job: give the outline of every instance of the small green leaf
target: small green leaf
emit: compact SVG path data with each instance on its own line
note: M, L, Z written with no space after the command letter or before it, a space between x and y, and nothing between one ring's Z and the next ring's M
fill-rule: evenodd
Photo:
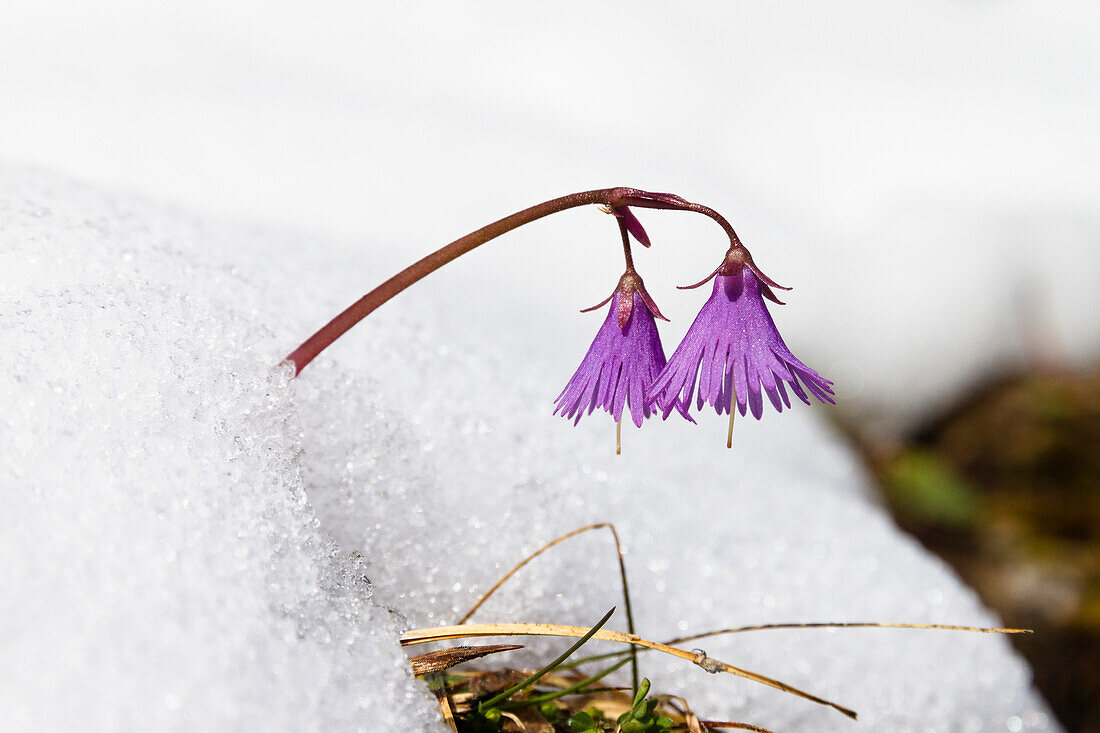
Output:
M538 706L539 712L547 722L551 723L552 725L559 722L562 717L562 711L557 705L552 702L547 702Z
M575 714L569 721L569 728L576 733L583 733L589 731L596 731L598 727L594 719L587 713L582 711Z
M459 729L468 733L499 733L500 729L500 710L493 709L496 714L495 718L473 711L458 717Z
M651 687L651 682L646 678L643 679L639 685L635 695L632 707L636 707L645 699L649 692Z
M597 707L591 706L584 711L594 720L598 722L607 719L603 711Z

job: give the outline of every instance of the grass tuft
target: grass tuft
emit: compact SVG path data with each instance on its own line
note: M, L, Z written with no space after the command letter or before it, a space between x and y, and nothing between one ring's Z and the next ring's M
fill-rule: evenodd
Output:
M754 631L802 628L875 628L926 629L1009 634L1031 633L1026 629L991 628L930 624L857 622L821 623L784 623L731 627L671 640L663 644L635 635L620 538L611 523L597 523L576 529L544 545L511 569L453 626L413 629L400 636L401 645L410 646L479 637L542 636L578 639L552 662L533 673L508 668L485 671L452 671L453 667L490 655L523 648L508 644L444 649L410 658L413 669L437 696L444 720L454 733L603 733L667 733L674 730L701 733L711 730L736 729L770 733L767 729L747 723L700 719L682 697L650 693L650 682L638 675L638 652L653 650L691 662L707 672L732 674L831 708L854 720L858 716L853 710L780 681L712 658L704 650L680 648L680 644L720 635ZM616 545L629 632L603 629L616 609L611 610L591 628L545 623L466 623L491 595L528 563L551 548L584 532L609 528ZM626 645L623 651L573 658L591 638ZM629 689L608 685L607 678L630 661L633 683ZM608 659L616 661L590 674L579 671L585 666Z

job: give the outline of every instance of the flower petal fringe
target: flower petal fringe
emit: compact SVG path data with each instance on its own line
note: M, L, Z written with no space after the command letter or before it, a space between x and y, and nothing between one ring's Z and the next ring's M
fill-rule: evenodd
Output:
M639 427L654 412L645 398L647 389L667 363L654 318L639 292L625 293L617 289L606 318L580 365L556 400L555 413L579 423L580 418L598 408L608 411L616 422L620 420L625 407L629 407L633 422ZM631 306L625 326L619 326L620 300L629 297L633 300L621 305ZM674 399L670 409L677 409L687 418L686 404Z
M710 403L719 414L729 414L735 397L742 416L749 410L758 420L762 414L765 394L778 412L791 405L785 384L805 403L810 404L807 391L820 401L835 404L832 383L804 364L791 353L779 333L763 300L761 283L751 270L745 266L738 274L716 276L711 295L661 373L652 383L647 393L647 402L661 409L666 419L672 410L691 403L698 378L697 408Z

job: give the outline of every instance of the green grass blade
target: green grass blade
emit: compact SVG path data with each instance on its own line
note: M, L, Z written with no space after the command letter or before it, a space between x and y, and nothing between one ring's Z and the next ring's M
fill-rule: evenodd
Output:
M593 691L584 689L601 680L608 675L616 671L628 662L630 658L625 658L620 661L593 675L583 679L565 688L526 700L503 704L499 706L503 711L552 701L565 696L582 693L586 694Z
M614 607L606 613L600 621L559 657L537 672L514 686L479 704L478 710L482 711L506 699L528 687L556 668L584 644L605 625L615 611Z

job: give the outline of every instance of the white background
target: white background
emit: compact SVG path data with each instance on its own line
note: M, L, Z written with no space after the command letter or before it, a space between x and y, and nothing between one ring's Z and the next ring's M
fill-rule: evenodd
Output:
M989 2L695 3L688 9L662 3L313 3L28 3L0 10L0 159L49 169L237 220L336 236L397 266L501 215L566 192L618 184L673 191L726 212L767 273L796 289L776 316L794 351L835 381L848 409L862 409L870 429L910 424L983 375L1011 367L1028 354L1088 363L1100 347L1100 260L1095 112L1100 108L1100 59L1095 49L1100 13L1094 3ZM437 317L460 331L514 333L509 318L521 317L524 348L568 373L597 326L574 312L605 297L620 270L614 228L591 210L536 224L439 275L432 286L448 302ZM722 248L722 234L707 222L661 213L643 217L657 245L637 262L658 302L674 322L664 335L670 350L703 299L670 290L713 269Z

